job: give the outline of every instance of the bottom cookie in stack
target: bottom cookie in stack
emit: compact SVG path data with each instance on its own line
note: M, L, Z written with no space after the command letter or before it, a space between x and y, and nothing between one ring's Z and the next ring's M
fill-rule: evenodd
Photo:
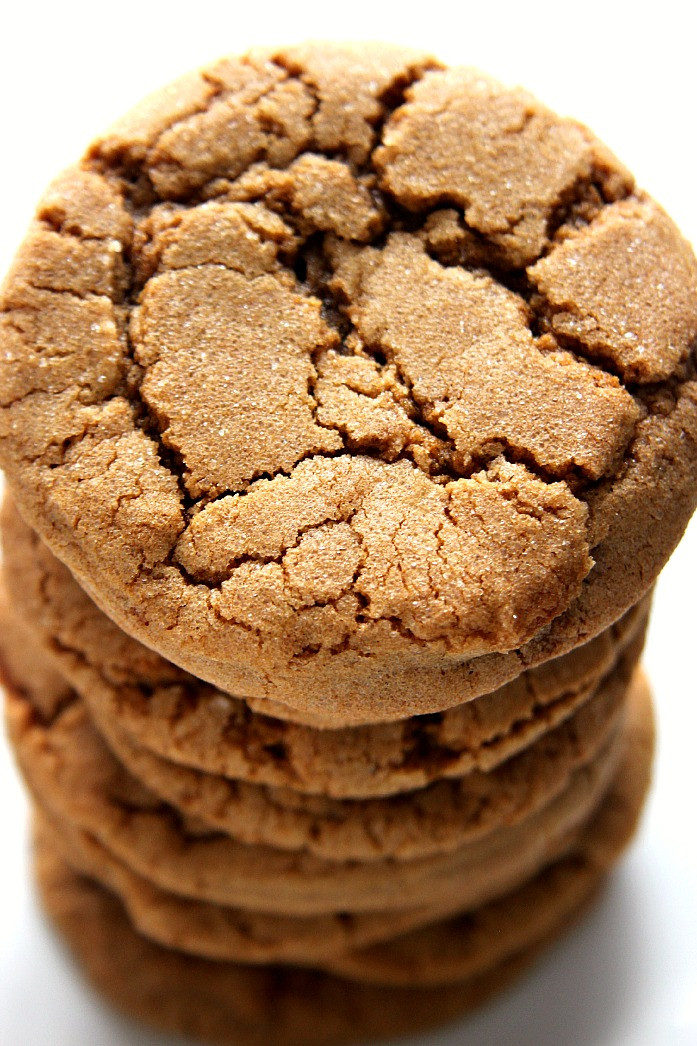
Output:
M37 850L37 880L45 909L94 986L119 1010L156 1028L227 1046L319 1046L413 1033L443 1023L480 1004L514 980L538 956L544 942L523 951L481 975L453 985L436 988L385 988L351 981L317 971L280 967L256 967L208 961L157 946L135 931L117 900L97 883L78 874L40 841Z
M583 830L573 851L512 893L484 908L345 958L341 974L276 966L255 966L207 960L156 945L134 930L120 902L95 880L75 872L59 854L40 818L37 827L37 875L45 908L92 982L120 1009L155 1026L219 1044L303 1044L343 1042L408 1033L443 1022L480 1003L519 975L584 909L633 833L648 783L653 742L651 705L646 687L638 677L631 690L620 765L608 793ZM449 965L461 975L440 986L385 986L384 970L421 968L435 962Z

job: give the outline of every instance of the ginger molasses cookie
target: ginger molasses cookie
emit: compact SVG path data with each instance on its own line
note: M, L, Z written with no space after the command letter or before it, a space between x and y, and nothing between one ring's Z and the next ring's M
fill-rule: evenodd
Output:
M632 665L625 661L579 711L519 754L489 772L475 770L455 780L437 781L427 787L385 797L364 799L336 799L236 781L179 766L133 745L125 735L97 723L106 742L130 772L161 798L189 816L240 841L294 850L301 849L330 859L365 860L393 857L406 859L447 852L503 824L512 825L541 808L564 790L574 771L589 762L612 733L622 712Z
M380 948L359 956L362 969L388 980L412 971L415 956L423 971L433 956L442 976L465 970L487 970L449 984L403 988L359 982L317 972L209 961L156 945L134 930L122 906L109 891L69 868L46 837L37 839L36 871L44 907L92 982L118 1008L155 1026L221 1044L325 1044L406 1033L443 1021L480 1003L519 975L559 933L584 903L584 888L612 863L634 827L648 779L652 741L650 705L632 703L640 713L628 735L629 742L621 770L599 816L587 834L583 859L555 866L514 896L505 919L505 944L492 933L508 900L479 911L470 921L463 919L459 937L450 936L451 951L433 953L431 932L442 947L442 927L390 944L391 962ZM531 939L531 924L543 935L533 944L516 949L516 939ZM521 921L510 918L511 910Z
M24 635L14 637L9 651L29 665L48 657L78 691L104 736L137 776L145 776L156 791L164 782L152 755L213 775L339 798L381 796L422 787L437 779L461 777L473 770L490 771L564 721L587 701L623 656L630 664L639 656L648 612L647 600L598 637L566 655L525 672L495 692L441 713L391 724L321 730L269 717L178 669L125 634L97 609L67 570L19 517L8 499L2 511L3 573L11 604L15 634L24 618ZM185 787L189 794L196 791L205 778L195 775Z
M95 880L119 897L137 930L154 942L206 958L257 964L272 963L321 967L337 957L363 949L432 923L450 912L435 906L379 912L341 912L310 916L286 916L208 902L176 894L158 887L117 858L92 835L36 805L35 816L42 835L72 868Z
M81 162L50 187L4 286L0 308L0 459L24 514L118 625L172 660L233 694L269 700L340 723L435 711L493 689L502 656L511 675L532 656L559 654L606 627L645 593L679 538L697 500L697 386L693 374L697 321L697 262L670 220L588 130L553 114L528 95L466 70L442 68L426 56L385 46L317 44L223 60L154 97L92 145Z
M564 792L575 772L593 761L616 731L623 713L628 684L640 651L627 651L594 693L575 713L520 752L488 772L475 770L457 779L437 781L423 788L385 797L358 799L338 799L238 781L185 768L135 746L112 723L98 719L85 723L81 714L70 720L82 756L69 752L70 729L65 737L59 720L55 723L53 741L47 716L46 746L61 762L55 776L66 776L63 786L69 788L70 765L79 776L81 759L92 750L83 781L90 781L90 792L128 791L128 785L118 784L113 760L105 756L99 768L101 741L95 747L93 724L129 774L183 815L241 843L309 853L332 861L381 861L387 858L412 859L450 852L497 829L522 822ZM17 664L7 680L34 702L31 676ZM25 636L25 658L28 665L46 660ZM0 663L12 639L12 621L0 641ZM0 603L0 627L12 613ZM48 699L39 694L36 703L39 709L49 707ZM81 704L75 693L72 702Z
M473 976L564 924L590 897L633 835L648 783L653 745L653 730L648 692L642 678L636 675L630 696L622 762L606 798L579 834L571 852L510 893L482 907L447 919L439 918L438 909L299 919L266 916L185 899L157 888L119 862L90 835L39 813L40 834L76 869L111 889L121 900L138 930L155 942L207 958L249 962L290 961L331 969L358 980L405 985L446 983Z
M48 845L38 844L36 871L43 907L93 985L119 1010L157 1028L223 1046L321 1046L408 1034L446 1022L479 1005L496 992L505 988L539 956L545 941L516 954L485 973L457 984L434 987L397 988L358 983L317 971L247 965L209 961L156 945L134 930L118 900L93 881L74 872Z
M302 916L428 908L450 911L476 906L508 891L569 849L582 825L596 808L609 786L622 750L621 720L591 759L568 776L564 788L541 808L509 826L504 822L448 851L419 858L347 860L319 857L304 850L284 850L269 845L246 845L165 803L125 770L99 737L79 700L72 702L48 720L38 716L29 696L8 686L6 708L8 732L20 768L31 794L48 815L94 836L111 854L139 875L168 892L195 899L272 914Z

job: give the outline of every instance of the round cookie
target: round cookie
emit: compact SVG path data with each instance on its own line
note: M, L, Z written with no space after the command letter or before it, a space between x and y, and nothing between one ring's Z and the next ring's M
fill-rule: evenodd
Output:
M457 705L600 632L645 593L682 533L697 498L697 386L693 373L697 320L697 263L671 222L586 128L555 116L525 93L398 48L309 46L223 61L157 96L92 145L82 162L51 187L3 288L0 323L0 459L24 514L118 625L187 669L233 694L264 699L338 725L400 718Z
M441 920L438 910L413 916L415 930L410 930L410 916L397 913L343 917L345 922L358 920L356 953L338 947L341 917L289 918L262 915L179 897L152 886L115 860L90 837L53 822L37 807L38 837L75 871L111 891L124 907L135 930L154 943L205 959L259 965L270 963L324 969L360 982L404 986L448 984L477 974L522 948L531 945L560 923L564 923L598 888L603 875L598 868L588 868L575 854L552 865L513 892L472 912ZM368 939L374 929L377 942L360 947L363 929ZM345 934L345 945L351 949L353 933ZM326 927L330 932L326 942L320 936ZM390 916L396 916L390 928Z
M602 878L616 862L635 832L649 786L655 742L655 730L650 690L639 670L634 675L628 701L628 718L624 732L624 752L611 788L598 809L581 831L570 854L562 860L552 864L515 891L483 907L452 920L433 924L371 947L348 953L330 963L334 972L386 984L418 983L443 983L468 975L475 970L484 950L493 958L498 944L510 948L514 935L520 944L551 930L559 917L563 919L592 897Z
M593 758L614 729L621 714L628 681L639 652L631 660L626 658L578 712L519 754L488 773L476 771L454 781L439 781L425 788L377 799L339 800L235 781L176 765L133 745L123 733L100 721L96 724L108 745L133 776L181 812L244 843L267 845L281 849L303 850L331 860L411 859L451 850L503 824L512 825L535 812L561 793L575 770Z
M487 973L460 984L430 988L391 988L357 983L315 971L257 967L209 961L155 945L134 931L117 899L91 881L76 874L48 848L39 847L35 869L43 906L92 984L117 1008L155 1028L223 1046L321 1046L408 1034L446 1022L479 1005L518 977L539 956L544 943L515 955Z
M348 913L302 916L286 916L221 905L175 894L157 887L117 858L92 835L36 805L35 812L42 836L72 868L100 883L121 899L136 930L155 942L206 958L247 963L288 963L320 967L337 955L372 945L426 925L451 913L436 906L408 909L393 909L386 912Z
M379 796L421 787L441 778L461 776L474 770L489 771L541 737L583 705L625 652L638 657L648 613L647 600L606 632L562 657L521 674L496 692L436 716L415 718L401 723L322 731L256 714L243 702L226 696L181 671L129 638L98 610L68 572L23 521L8 498L3 507L1 525L5 559L3 571L12 606L31 625L31 633L13 642L13 649L29 645L24 660L35 663L37 641L76 688L103 732L125 761L139 749L136 776L155 765L147 752L213 774L342 798Z
M355 916L341 924L345 926L343 945L337 946L337 932L299 937L299 920L264 919L247 913L241 941L232 911L200 902L187 901L153 887L111 857L93 838L39 816L40 835L78 870L112 889L121 899L137 929L156 942L208 958L244 961L293 961L318 964L352 978L379 983L404 984L445 983L473 976L553 931L591 897L605 873L617 859L634 832L648 784L653 745L653 728L648 688L638 675L633 682L622 763L606 798L579 835L570 854L506 896L479 909L436 923L437 911L424 919L424 928L405 933L405 925L395 916L391 934L387 929L389 914L382 929L367 924L379 922L379 917ZM357 946L356 939L374 933L378 943L368 947ZM420 913L413 921L418 928Z
M616 729L631 674L639 655L639 649L625 651L615 669L576 713L521 752L489 772L474 771L459 779L436 782L425 788L384 798L356 800L340 800L240 782L183 768L135 747L108 721L97 718L95 725L128 772L183 814L242 843L268 845L275 849L301 850L333 861L411 859L452 851L504 825L509 827L530 816L564 791L573 773L593 760ZM26 658L28 664L42 661L42 653L28 642ZM31 700L33 692L21 671L13 677ZM12 615L0 602L0 625ZM0 656L8 647L9 634L0 641Z
M284 851L267 846L247 846L180 814L146 789L115 760L95 730L79 701L67 706L50 722L40 720L27 697L9 688L6 701L8 731L20 769L33 796L50 815L89 832L116 857L150 882L173 893L226 905L281 915L316 915L339 912L371 912L420 907L454 910L478 905L506 892L570 848L580 825L590 816L609 786L622 746L622 732L615 730L591 762L571 774L564 790L543 808L510 827L504 824L448 853L410 860L387 859L364 861L327 860L302 851Z

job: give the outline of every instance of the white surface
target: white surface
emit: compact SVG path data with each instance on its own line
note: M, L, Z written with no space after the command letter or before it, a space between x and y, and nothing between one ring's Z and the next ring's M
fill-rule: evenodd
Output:
M477 65L509 82L522 82L554 108L586 121L613 149L665 206L694 244L697 240L694 54L695 27L687 4L663 3L653 5L594 3L575 5L520 3L446 4L432 0L410 13L399 5L371 3L253 3L247 15L234 3L141 3L4 6L0 50L0 198L4 201L0 226L0 272L6 268L43 187L57 171L78 156L91 136L145 93L191 67L251 45L324 37L391 39L431 49L448 62ZM697 852L694 809L697 781L693 589L697 581L697 524L693 524L660 581L646 662L656 692L660 738L654 789L639 839L592 916L518 987L472 1020L417 1042L424 1046L693 1046L697 1043ZM39 917L27 882L25 801L4 740L0 738L0 788L3 830L0 869L0 1042L20 1046L160 1046L172 1041L143 1032L107 1012L85 989Z

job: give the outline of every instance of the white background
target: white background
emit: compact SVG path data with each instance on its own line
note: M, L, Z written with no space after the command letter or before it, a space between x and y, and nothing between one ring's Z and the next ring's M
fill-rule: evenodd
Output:
M92 136L146 93L189 68L249 46L298 41L310 37L390 40L431 49L447 62L476 65L507 82L524 84L556 110L584 120L605 140L671 214L694 244L697 240L695 27L687 3L625 4L588 2L582 5L489 2L447 4L433 0L410 6L377 2L276 3L192 2L9 4L5 1L0 28L0 269L5 270L42 189L51 177L79 155ZM421 1046L693 1046L697 1043L697 854L694 807L697 796L697 707L693 663L696 651L693 591L697 582L697 525L692 526L660 581L646 659L659 707L660 743L652 796L637 844L612 881L604 900L578 932L555 949L525 982L470 1021L418 1041ZM0 1042L20 1046L160 1046L170 1041L139 1030L103 1009L82 985L38 915L27 880L25 802L4 741L0 738L1 855L0 866Z

